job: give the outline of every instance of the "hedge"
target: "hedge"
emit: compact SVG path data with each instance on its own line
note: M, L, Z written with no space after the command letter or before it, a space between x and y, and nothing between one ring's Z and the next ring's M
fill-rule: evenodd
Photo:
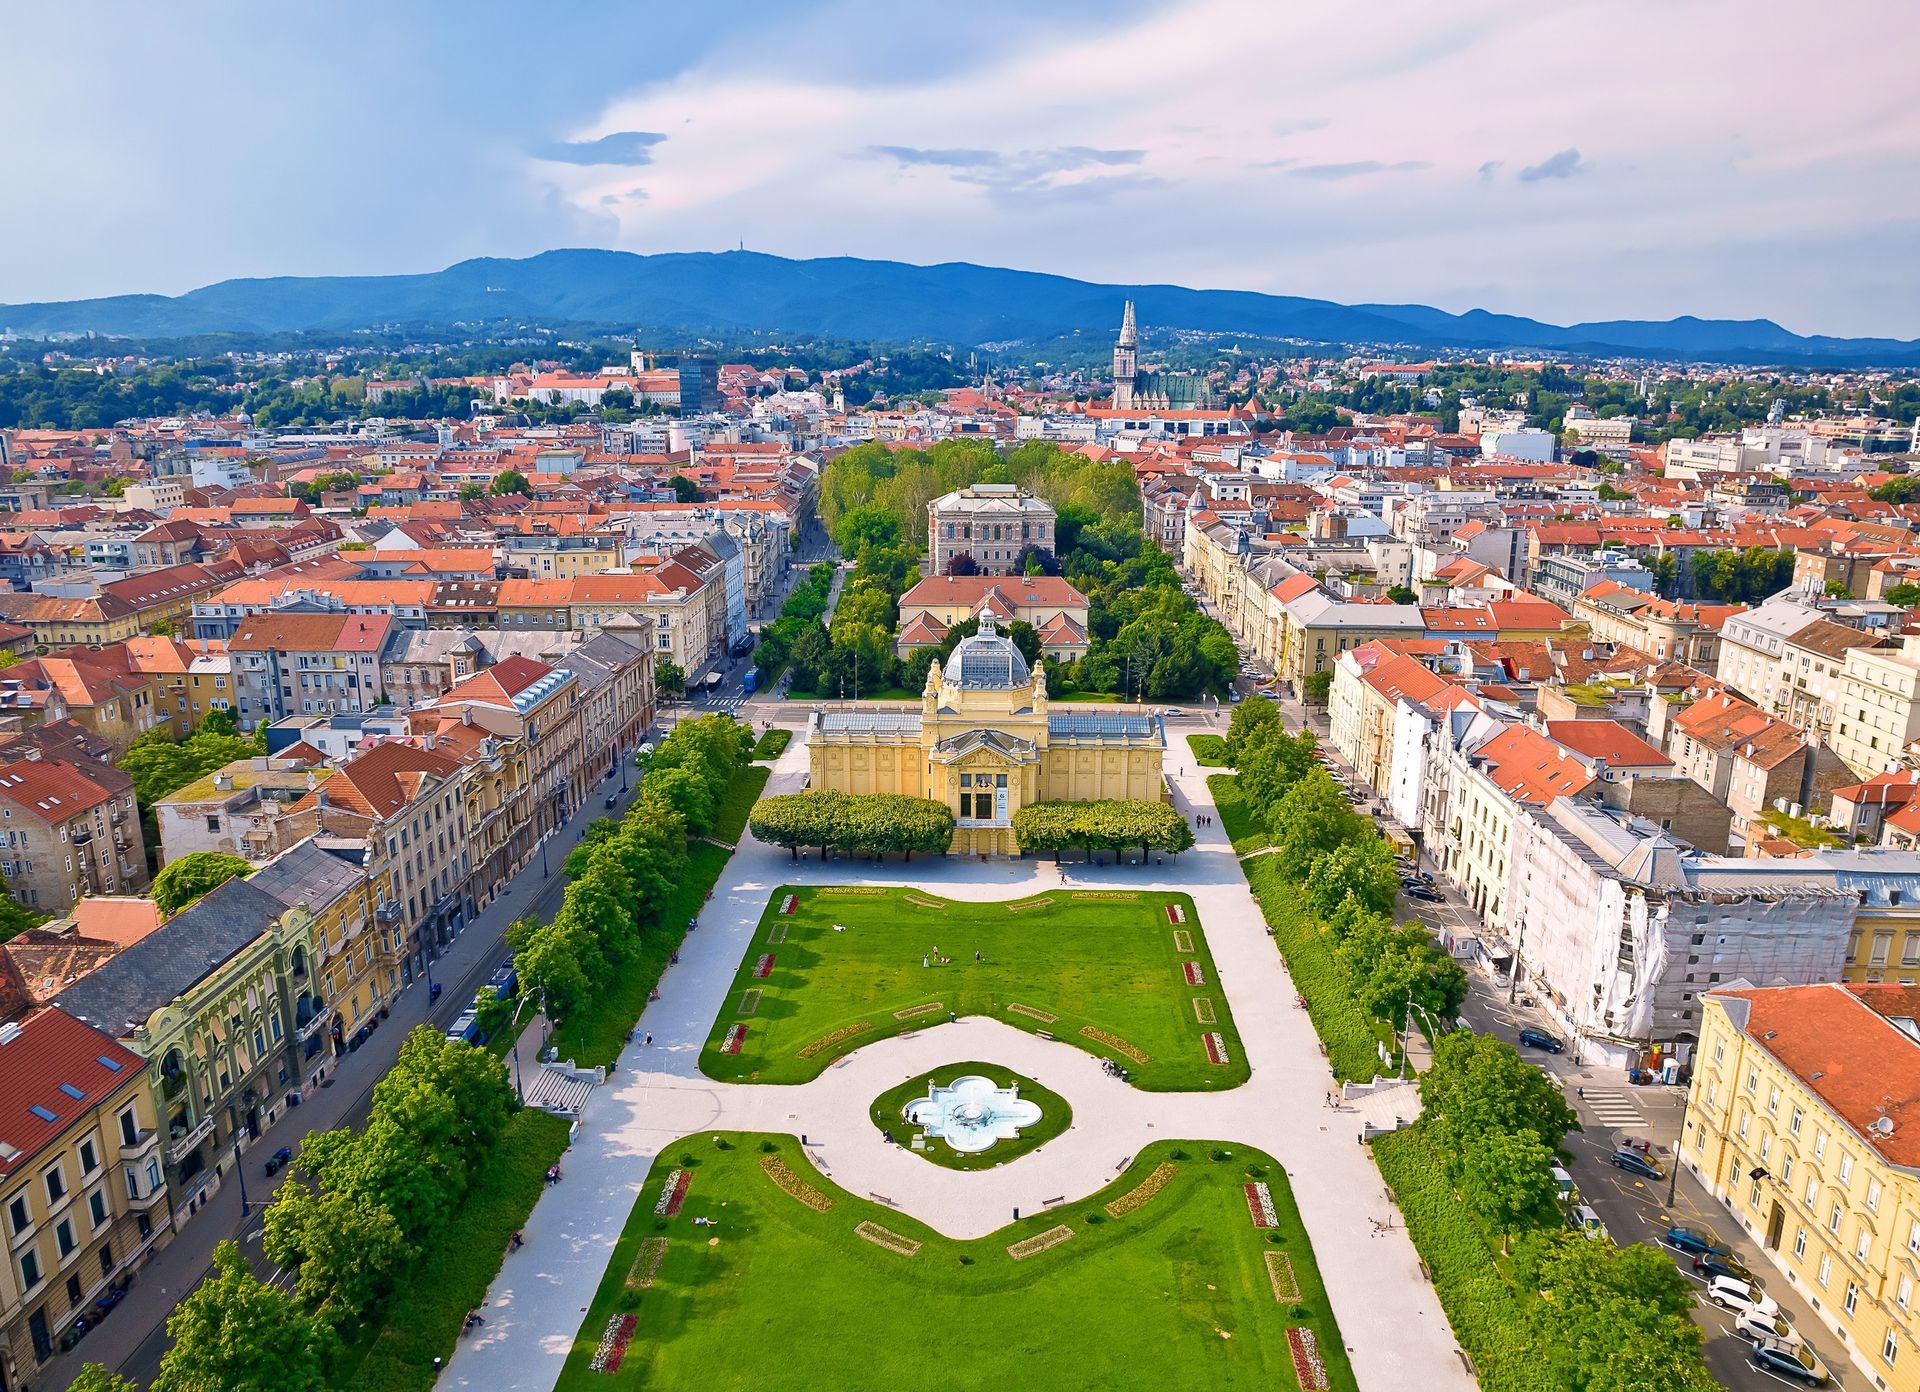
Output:
M1197 764L1204 767L1231 767L1227 751L1226 741L1222 736L1211 734L1193 734L1188 736L1188 741Z
M1221 824L1237 854L1245 856L1271 845L1271 837L1262 818L1242 795L1237 774L1213 774L1207 780L1214 799Z

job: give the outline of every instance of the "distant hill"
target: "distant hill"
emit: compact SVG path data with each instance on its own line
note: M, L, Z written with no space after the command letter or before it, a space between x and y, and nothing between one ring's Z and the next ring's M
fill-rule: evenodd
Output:
M1478 310L1458 315L1421 305L1344 305L1319 299L1161 285L1103 285L1050 275L953 263L930 266L846 258L795 260L744 252L641 255L605 250L556 250L521 260L477 259L421 275L226 280L176 297L133 295L89 300L0 306L0 327L25 335L88 331L115 336L153 338L205 333L348 330L394 323L441 327L458 323L518 320L615 326L640 324L697 331L768 330L887 342L936 341L958 345L1043 340L1078 331L1103 336L1116 331L1122 299L1134 299L1143 327L1348 344L1399 344L1415 349L1543 349L1764 363L1920 365L1920 341L1799 336L1768 320L1619 321L1561 326Z

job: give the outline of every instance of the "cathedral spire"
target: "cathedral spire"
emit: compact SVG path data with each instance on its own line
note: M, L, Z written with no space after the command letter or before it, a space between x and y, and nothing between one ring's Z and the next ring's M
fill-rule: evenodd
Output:
M1137 347L1138 341L1134 303L1129 300L1124 303L1123 321L1118 341L1121 346Z

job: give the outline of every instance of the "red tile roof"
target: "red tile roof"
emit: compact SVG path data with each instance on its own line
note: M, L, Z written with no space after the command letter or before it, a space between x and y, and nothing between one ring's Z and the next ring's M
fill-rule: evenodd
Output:
M1618 722L1611 720L1563 720L1546 722L1547 733L1556 742L1574 752L1605 763L1610 768L1667 767L1672 762L1666 754Z
M1508 795L1523 803L1542 804L1582 791L1594 781L1594 775L1579 761L1547 736L1521 725L1511 726L1488 740L1473 752L1473 761Z
M141 1086L146 1062L108 1035L51 1006L27 1016L0 1046L0 1175L11 1175L116 1091L128 1085Z

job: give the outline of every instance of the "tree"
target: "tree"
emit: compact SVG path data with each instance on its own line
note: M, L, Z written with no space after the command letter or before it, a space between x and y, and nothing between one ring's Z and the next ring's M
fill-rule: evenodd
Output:
M682 694L685 689L685 674L678 664L669 659L661 659L656 663L655 676L656 688L659 694L666 696L674 696Z
M1653 557L1649 565L1655 592L1662 597L1672 598L1678 579L1678 558L1675 552L1663 551Z
M1250 737L1261 731L1282 731L1283 724L1278 707L1274 702L1262 699L1242 702L1233 708L1225 740L1228 762L1236 763L1239 754Z
M1694 1303L1689 1284L1665 1253L1644 1243L1623 1247L1559 1231L1528 1238L1517 1245L1515 1278L1540 1294L1529 1310L1547 1385L1603 1392L1712 1392L1718 1385L1701 1361L1702 1332L1688 1316Z
M156 908L163 917L172 917L229 879L249 874L253 867L245 858L217 852L193 852L165 866L152 882L152 895Z
M458 497L460 501L472 501L485 496L485 490L480 484L466 484L459 490Z
M950 557L945 573L951 577L964 577L979 574L978 563L970 553L960 552Z
M326 1392L325 1364L334 1347L330 1333L299 1308L291 1297L254 1279L236 1243L225 1239L215 1249L213 1274L183 1299L166 1321L171 1345L162 1356L159 1384L167 1392Z
M840 517L833 527L833 537L841 552L848 557L857 557L868 547L888 548L896 545L900 538L901 526L893 511L876 503L855 508Z
M79 1374L68 1386L67 1392L139 1392L138 1385L96 1363L86 1363Z
M668 481L678 502L685 504L698 502L701 496L698 486L691 480L676 472Z
M149 636L173 636L177 631L171 620L159 619L150 624L146 630Z
M263 1249L278 1266L294 1274L294 1296L317 1320L338 1332L361 1321L391 1290L413 1253L392 1214L376 1200L337 1193L320 1194L301 1180L293 1179L282 1185L264 1216Z
M1548 1076L1524 1060L1513 1047L1490 1035L1458 1031L1442 1035L1434 1044L1432 1065L1419 1078L1424 1114L1433 1118L1459 1146L1473 1137L1492 1131L1530 1131L1549 1147L1557 1147L1568 1132L1579 1129L1579 1120Z
M491 494L498 496L513 493L529 497L533 496L533 489L527 477L519 471L508 469L495 476L490 489Z
M1230 751L1230 756L1238 769L1242 788L1249 803L1256 809L1268 809L1291 788L1317 767L1314 753L1318 743L1311 731L1303 728L1297 735L1287 736L1277 718L1270 724L1256 723L1244 738L1237 752ZM1244 702L1235 709L1235 716L1248 707L1271 707L1271 702Z
M1413 605L1417 603L1417 596L1412 589L1404 585L1395 585L1388 589L1387 596L1393 603L1401 605Z
M651 793L666 803L685 819L690 834L704 836L713 830L716 802L706 778L687 768L669 767L660 769L649 768L644 781Z
M212 736L230 738L238 738L238 722L235 713L231 710L215 708L207 713L196 728L195 736Z
M1330 669L1306 674L1302 682L1303 697L1309 703L1321 705L1327 704L1334 675Z
M1920 584L1904 582L1890 587L1881 596L1887 603L1906 608L1912 608L1920 604Z
M1556 1217L1558 1188L1552 1173L1554 1154L1531 1131L1514 1132L1494 1131L1471 1137L1464 1148L1459 1182L1463 1198L1475 1214L1500 1234L1502 1254L1509 1252L1512 1234L1518 1229L1550 1223Z
M1392 910L1399 892L1399 872L1386 842L1374 836L1362 836L1345 842L1320 856L1311 866L1304 885L1307 901L1324 917L1330 916L1350 898L1362 912L1381 914Z
M1367 822L1355 813L1344 794L1323 769L1315 769L1298 780L1267 811L1267 824L1279 843L1279 862L1282 872L1293 879L1303 879L1320 857L1346 842L1371 833Z

